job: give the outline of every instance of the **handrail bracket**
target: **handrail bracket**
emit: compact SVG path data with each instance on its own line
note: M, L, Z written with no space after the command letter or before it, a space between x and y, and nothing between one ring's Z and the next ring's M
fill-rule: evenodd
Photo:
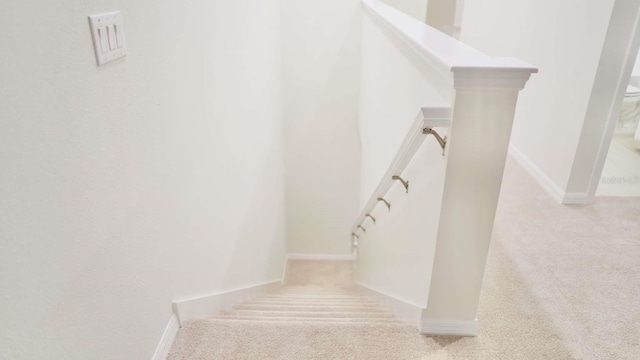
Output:
M430 134L434 136L442 149L442 154L444 157L445 153L445 149L447 142L447 137L445 136L444 138L439 135L436 131L431 128L424 128L423 130L423 134L428 135Z
M390 212L391 209L391 204L385 199L381 197L378 197L377 200L379 202L384 202Z
M407 194L409 191L409 181L407 180L405 180L401 177L397 175L393 175L392 178L393 180L397 180L401 182L405 189Z

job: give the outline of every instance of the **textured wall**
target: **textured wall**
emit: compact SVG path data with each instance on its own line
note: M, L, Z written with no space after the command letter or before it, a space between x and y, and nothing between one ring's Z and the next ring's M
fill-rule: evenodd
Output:
M0 4L0 19L4 29L0 38L0 270L0 359L150 359L171 315L171 300L201 295L280 278L285 248L282 160L280 17L278 0L250 1L137 1L62 0L56 1L5 1ZM121 9L124 19L129 55L124 59L97 69L86 15Z

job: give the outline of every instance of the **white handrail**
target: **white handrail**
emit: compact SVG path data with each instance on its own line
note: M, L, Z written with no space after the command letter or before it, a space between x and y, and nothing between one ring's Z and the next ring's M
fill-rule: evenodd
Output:
M360 0L364 10L378 20L420 54L423 59L442 71L451 72L460 77L471 77L470 71L475 77L478 70L484 73L488 72L495 76L495 72L515 74L520 74L527 79L531 73L537 73L537 68L517 58L499 57L492 57L477 50L450 36L378 0ZM510 79L502 79L503 82Z
M410 43L417 50L427 55L441 67L451 70L458 68L483 68L537 70L536 68L525 62L515 58L492 57L414 18L379 0L362 0L363 8L390 27L400 36Z
M392 177L400 176L414 156L427 136L424 129L441 128L449 128L451 124L452 109L448 107L442 107L432 108L422 107L416 118L383 178L380 181L377 187L362 210L352 228L352 245L354 234L358 236L363 233L362 227L367 215L372 213L374 209L379 203L378 198L383 198L387 193L396 181Z

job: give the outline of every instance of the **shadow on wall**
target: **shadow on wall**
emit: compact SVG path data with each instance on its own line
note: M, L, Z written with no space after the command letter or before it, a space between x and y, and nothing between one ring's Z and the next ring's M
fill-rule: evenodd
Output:
M357 123L358 111L360 64L360 1L349 0L339 7L348 8L335 25L323 32L327 38L311 39L302 39L303 35L319 36L317 29L309 29L307 24L300 24L302 35L291 34L291 54L285 53L285 114L287 227L288 251L292 253L349 254L350 250L349 237L351 223L357 215L359 195L360 171L360 143Z
M239 282L250 285L258 267L262 269L259 273L266 274L265 282L281 280L284 272L284 264L286 252L286 228L284 206L284 187L281 177L269 177L269 173L273 173L273 164L282 164L282 144L273 142L271 146L271 150L268 159L263 165L259 182L259 186L253 188L251 195L252 200L238 230L238 237L234 242L235 246L222 272L220 289L230 289L236 287ZM255 239L281 239L281 241L260 242ZM261 264L246 264L249 258L253 263L256 259L260 259ZM224 239L216 239L216 241L224 241Z

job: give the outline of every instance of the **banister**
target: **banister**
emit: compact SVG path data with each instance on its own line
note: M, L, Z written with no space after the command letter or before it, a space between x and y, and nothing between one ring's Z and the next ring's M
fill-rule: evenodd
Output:
M450 128L452 112L451 108L447 107L439 107L429 108L425 107L420 110L408 133L385 174L358 217L351 232L355 234L359 228L366 232L362 225L367 216L373 218L371 214L379 202L384 202L390 211L392 206L384 197L393 185L395 181L401 179L397 174L401 174L410 162L418 150L428 134L433 133L425 131L438 127ZM402 179L403 184L408 190L408 182L406 185ZM441 138L437 135L436 139Z
M453 72L455 88L473 87L480 83L484 86L509 87L522 89L532 73L537 73L537 68L519 59L502 57L492 57L479 51L464 43L390 6L379 0L361 0L362 8L376 20L383 24L386 28L401 39L431 65L449 76Z
M369 231L361 236L361 257L358 270L372 287L387 288L389 279L398 278L405 279L408 272L420 266L419 282L397 286L396 298L413 297L422 309L419 319L420 332L429 334L473 336L477 334L477 309L495 217L511 132L519 94L537 68L517 59L491 57L377 0L361 0L363 11L364 67L361 90L365 92L359 118L374 125L395 126L388 117L402 113L416 104L450 104L451 108L439 109L447 115L428 113L437 109L423 109L408 133L404 142L354 224L354 230L363 224L367 214L373 213L380 221L378 225L366 223ZM421 193L407 200L407 206L400 209L406 217L393 219L389 225L376 234L375 226L386 226L374 210L383 200L391 212L388 193L392 186L399 186L393 176L407 176L405 168L422 142L432 134L441 147L444 157L434 156L429 175L432 186L425 187ZM392 244L377 239L395 238L405 257L389 262L378 262ZM371 141L364 144L368 161L374 162L383 151L373 148L380 141ZM408 101L389 98L390 104L377 105L392 91L399 91L401 97L408 93ZM379 62L380 51L399 51ZM377 140L385 133L372 131L363 134ZM401 75L378 78L377 74L387 71ZM454 140L447 141L438 126L448 127L447 135ZM414 291L416 286L424 286L422 295ZM377 171L377 166L367 166L365 170ZM351 243L355 256L358 251ZM367 236L375 241L365 242ZM421 87L415 87L414 78ZM396 226L407 225L403 230Z

